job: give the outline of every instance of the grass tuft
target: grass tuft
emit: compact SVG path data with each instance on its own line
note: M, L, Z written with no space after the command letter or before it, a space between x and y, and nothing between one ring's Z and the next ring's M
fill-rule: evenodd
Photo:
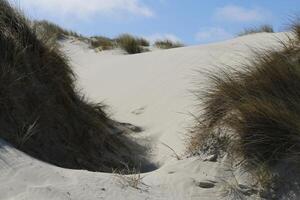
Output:
M129 54L135 54L144 52L146 50L142 47L147 46L149 46L149 42L142 38L138 38L128 34L124 34L122 35L121 35L115 39L119 47L120 47L124 50Z
M300 122L300 87L300 48L295 48L294 44L285 46L283 51L268 51L256 56L250 63L239 67L241 70L230 69L230 73L225 70L218 74L210 74L212 85L202 96L204 111L201 117L201 129L205 128L205 132L212 132L217 129L225 127L239 135L243 151L244 156L250 159L255 158L272 163L278 161L282 158L289 157L300 153L300 129L298 125Z
M182 43L178 42L174 42L168 39L163 39L165 40L159 40L155 41L154 46L155 46L161 49L168 49L181 47L185 46Z
M81 35L73 31L70 31L62 28L58 25L53 23L46 20L42 20L40 21L36 20L32 22L32 27L35 31L38 36L46 37L55 39L56 40L61 40L66 38L66 36L72 36L78 38L82 37Z
M118 180L122 187L129 187L142 191L147 191L148 186L144 183L143 184L143 180L145 176L142 176L141 173L140 168L129 168L127 164L125 164L124 169L120 170L113 170L113 174L118 178ZM146 189L146 190L144 189L145 187Z
M145 47L149 47L150 45L149 41L143 38L137 38L137 40L140 46Z
M260 33L274 33L274 29L273 28L271 25L265 24L267 25L262 25L258 27L248 28L244 29L241 33L238 34L238 36L242 36L251 34Z
M295 24L292 29L296 36L283 44L281 50L271 50L257 53L247 64L243 64L217 73L209 73L211 83L206 91L201 91L199 99L202 103L203 109L193 132L189 148L190 151L195 152L201 151L207 144L211 144L220 149L219 144L222 144L221 136L228 135L229 139L226 151L235 158L240 158L246 161L245 168L257 172L258 181L263 187L267 187L274 181L273 170L278 170L279 166L284 166L292 169L294 165L299 166L300 161L300 66L299 25ZM220 139L215 139L216 144L210 142L210 138L216 137ZM220 135L215 133L219 130L223 131ZM262 173L257 169L263 168Z
M91 47L94 48L100 48L102 50L109 50L113 49L116 45L114 41L114 40L111 39L103 36L95 36L91 38Z

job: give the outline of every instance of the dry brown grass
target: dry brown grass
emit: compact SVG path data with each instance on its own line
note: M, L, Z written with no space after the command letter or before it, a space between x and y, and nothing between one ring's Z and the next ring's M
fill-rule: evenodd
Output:
M244 169L255 172L259 184L264 188L270 188L275 182L278 176L282 178L280 174L284 171L292 169L292 166L299 166L300 160L300 50L300 34L299 23L296 23L292 29L296 37L290 37L289 42L282 42L282 46L281 50L266 50L262 53L261 51L245 64L220 71L219 73L209 73L210 79L210 85L206 91L201 91L198 95L202 105L201 115L197 119L197 124L193 131L189 148L191 152L203 151L203 147L210 144L216 148L221 149L220 145L224 141L221 136L229 136L229 142L226 151L234 158L245 159ZM285 166L282 171L275 174L273 170L278 170L279 166ZM215 143L210 143L210 138L214 138ZM221 134L217 132L221 130Z
M143 191L144 189L148 187L144 182L143 184L143 178L146 176L143 176L142 177L140 168L138 167L131 168L126 164L122 170L113 170L113 173L117 179L117 180L121 185L123 187L131 187L135 189Z
M214 132L218 128L226 128L235 133L239 136L241 142L243 153L248 159L258 159L271 162L277 161L286 156L297 155L300 151L298 136L300 136L300 130L298 126L300 117L300 92L300 75L299 56L300 48L292 44L287 44L282 51L267 51L256 56L250 63L239 67L239 70L231 69L229 73L225 70L217 74L210 74L211 84L209 90L202 93L204 111L200 122L198 131L208 133Z

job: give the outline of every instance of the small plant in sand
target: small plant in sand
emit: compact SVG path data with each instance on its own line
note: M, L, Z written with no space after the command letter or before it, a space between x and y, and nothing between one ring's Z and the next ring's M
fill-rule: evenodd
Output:
M121 170L113 170L113 174L115 174L115 178L116 176L120 184L124 187L131 187L135 189L141 190L145 190L142 188L147 185L143 183L142 179L143 181L144 176L142 176L140 171L139 168L129 168L127 164L124 164L125 168Z

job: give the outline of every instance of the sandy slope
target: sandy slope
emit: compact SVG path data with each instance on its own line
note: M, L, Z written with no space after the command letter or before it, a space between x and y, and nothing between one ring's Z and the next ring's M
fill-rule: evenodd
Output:
M222 65L221 63L231 64L240 59L245 55L249 53L249 46L273 45L276 39L274 35L262 34L244 37L221 43L203 46L198 46L167 50L158 51L133 55L121 55L119 51L111 55L107 52L95 54L94 51L89 49L81 44L69 42L64 43L64 49L70 56L76 72L79 78L79 86L90 99L97 102L103 101L110 106L113 117L122 122L128 122L143 127L146 131L141 135L148 136L152 144L157 144L158 146L155 159L162 163L172 152L160 143L167 144L180 154L184 152L184 142L186 130L191 124L190 122L192 118L190 113L194 113L195 97L190 90L192 90L202 81L205 74L200 72L214 69L214 65Z
M63 43L63 48L70 57L75 70L78 76L78 87L94 102L104 101L109 106L113 117L119 121L126 122L143 127L145 131L134 136L139 139L147 139L149 145L153 146L153 156L152 160L160 164L160 168L155 171L140 175L142 179L138 185L138 189L132 187L128 184L133 180L134 176L123 177L110 174L86 172L88 171L63 169L46 164L31 158L0 140L0 200L24 199L32 200L75 199L73 200L116 199L151 199L155 200L164 199L177 200L190 199L221 199L220 180L223 169L222 162L205 162L197 158L185 158L179 161L174 159L172 151L166 147L162 143L169 145L181 156L184 152L184 141L186 130L192 123L192 118L189 113L196 113L194 97L189 90L195 89L195 84L205 80L205 74L196 71L214 70L214 65L222 63L231 64L251 54L249 47L276 47L276 37L284 39L284 34L257 34L211 45L188 47L162 51L157 51L135 55L122 55L118 52L112 52L96 53L79 42L67 41ZM214 182L210 189L206 189L199 187L200 182L208 182Z

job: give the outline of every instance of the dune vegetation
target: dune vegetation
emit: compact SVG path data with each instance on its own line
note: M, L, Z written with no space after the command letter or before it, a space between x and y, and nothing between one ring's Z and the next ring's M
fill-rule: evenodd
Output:
M146 40L142 38L135 37L129 34L123 34L121 35L115 39L119 47L121 48L129 54L132 54L141 53L145 51L148 51L143 47L147 47L149 46L149 42Z
M141 37L137 37L129 34L123 34L115 38L111 38L103 36L96 36L88 37L81 35L74 31L70 31L65 29L54 23L50 22L46 20L36 21L31 22L32 29L33 29L38 37L43 40L47 39L49 43L53 44L60 40L67 39L69 37L73 37L82 41L84 41L89 44L91 49L106 50L111 50L117 48L123 49L126 53L131 54L141 53L147 51L147 47L151 44L145 39Z
M127 167L140 166L142 161L138 159L142 154L143 147L139 146L122 135L116 125L121 125L109 119L104 110L104 105L89 102L77 91L74 83L75 77L66 57L55 46L49 46L45 36L43 40L37 38L35 29L30 26L30 22L13 8L5 1L0 1L0 77L0 100L1 104L0 121L0 138L4 139L22 151L41 160L58 166L76 169L85 169L93 171L112 171L112 169L123 169L125 163ZM65 32L54 25L43 22L58 38L64 37L59 32Z
M33 30L35 30L37 34L40 34L41 36L48 37L54 37L54 39L59 40L65 39L67 35L68 36L72 36L78 38L83 37L83 36L74 31L70 31L62 28L56 24L53 23L46 20L40 20L42 21L35 20L31 23L32 25Z
M117 44L116 43L114 40L107 37L101 36L93 36L95 37L91 37L91 41L90 41L92 49L93 48L100 48L102 50L110 50L116 47Z
M281 174L289 170L295 169L291 166L298 166L300 159L300 129L299 127L300 119L300 27L299 23L294 24L293 29L294 36L289 36L288 42L281 42L283 47L279 50L265 50L256 54L247 64L243 64L225 69L217 73L209 73L210 80L210 84L207 90L199 92L199 101L201 101L203 110L197 120L197 124L193 131L189 146L189 151L193 153L202 152L206 152L220 155L220 151L226 151L233 159L242 160L245 164L244 168L252 172L257 175L259 183L269 190L271 186L276 188L276 184L275 178L282 181L285 176ZM298 184L293 181L287 181L291 184ZM291 185L285 192L291 190ZM264 176L261 174L268 174L271 176Z
M95 36L90 38L91 42L90 41L92 49L93 48L97 48L101 50L110 50L115 48L119 48L123 49L126 53L131 54L141 53L147 51L147 47L149 47L150 43L145 39L140 37L136 37L129 34L123 34L113 39L107 37L99 36Z
M181 47L185 46L183 44L179 42L175 42L171 40L167 39L161 39L163 40L159 40L155 41L154 46L158 47L156 48L164 49L168 49Z
M274 29L273 28L271 25L265 24L266 25L262 25L257 27L247 28L243 30L243 31L238 34L238 36L242 36L251 34L260 33L274 33Z
M35 30L37 36L43 40L45 38L53 44L60 40L66 39L69 37L73 37L78 39L82 41L86 41L90 46L90 48L100 50L100 51L107 50L111 50L116 48L120 48L129 54L135 54L149 51L150 43L146 38L134 36L130 34L122 34L115 38L111 38L103 36L96 36L88 37L81 35L74 31L70 31L65 29L54 23L50 22L46 20L41 21L35 21L31 22L33 30ZM156 41L153 45L154 46L161 49L168 49L182 47L184 46L184 44L167 39L161 39Z

